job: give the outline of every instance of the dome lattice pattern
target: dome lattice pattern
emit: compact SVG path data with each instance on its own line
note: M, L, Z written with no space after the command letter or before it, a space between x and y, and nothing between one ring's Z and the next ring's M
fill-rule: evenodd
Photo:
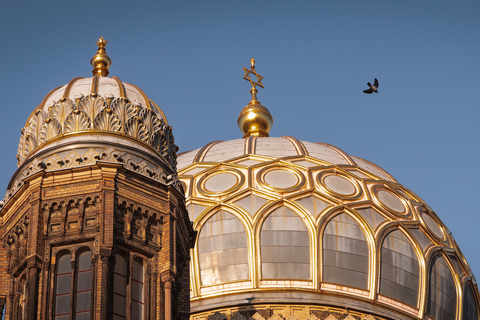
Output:
M476 283L466 262L449 231L422 199L400 184L381 168L363 159L351 156L331 145L299 141L291 137L277 138L250 137L246 139L210 143L203 148L179 155L179 178L185 188L189 213L199 237L192 255L192 271L191 292L193 312L203 312L208 309L230 306L235 299L242 300L247 296L254 301L288 303L297 305L331 303L331 297L335 296L346 306L378 313L386 318L422 319L426 313L433 319L467 319L478 319L475 293ZM372 303L384 311L371 309Z

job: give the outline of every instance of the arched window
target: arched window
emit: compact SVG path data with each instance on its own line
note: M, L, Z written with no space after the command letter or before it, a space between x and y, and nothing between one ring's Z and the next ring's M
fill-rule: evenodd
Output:
M126 319L126 297L127 275L127 267L125 259L120 255L117 254L114 272L114 290L113 319L115 320Z
M455 282L451 271L445 258L440 253L434 257L430 267L429 278L429 288L426 313L434 319L451 320L455 320L456 312L457 296Z
M381 294L402 302L416 308L417 304L419 285L419 275L420 277L419 263L414 248L406 236L400 230L394 230L387 235L383 241L381 251L381 262L380 285L379 291Z
M129 268L129 261L117 253L114 274L113 320L117 320L126 319L129 312L131 315L131 319L143 320L145 312L145 299L145 267L142 259L136 258L131 264L131 272L128 272ZM128 296L130 300L126 300Z
M55 302L55 320L66 320L70 319L71 292L72 282L71 253L67 253L60 256L57 263L56 279Z
M262 279L310 279L310 247L309 234L306 226L302 219L293 211L287 207L282 206L270 213L263 223L260 236L261 240L261 255Z
M55 320L65 320L70 319L83 320L87 320L91 318L92 291L92 272L91 251L88 249L79 249L76 261L72 261L72 254L69 252L64 252L58 255L57 259L55 281L55 304L54 314Z
M23 276L21 280L20 281L20 290L21 294L20 299L20 319L24 320L25 318L26 320L26 292L27 294L26 285L26 276Z
M477 306L475 297L474 292L470 283L468 283L465 287L464 295L463 314L463 320L478 320L478 308Z
M86 320L90 319L91 304L92 288L92 275L91 252L89 251L85 251L78 256L76 290L76 320Z
M132 277L132 319L143 319L144 309L144 267L141 261L136 260L133 264Z
M353 218L342 212L329 221L325 228L323 238L323 281L325 282L343 285L368 290L369 254L369 248L364 233L358 224Z
M245 229L242 223L232 214L222 210L216 213L207 220L200 230L199 239L196 246L199 254L199 263L201 282L202 286L246 280L249 278L248 263L247 236Z

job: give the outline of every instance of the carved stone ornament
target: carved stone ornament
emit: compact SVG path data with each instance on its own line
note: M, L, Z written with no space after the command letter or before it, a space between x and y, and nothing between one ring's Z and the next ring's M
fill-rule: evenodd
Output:
M273 316L268 319L269 320L284 320L284 318L277 314L274 314Z
M257 312L249 319L258 320L265 320L265 318Z
M241 313L237 312L236 314L235 312L235 315L231 317L231 320L246 320L246 319Z
M336 317L331 314L324 320L338 320Z
M97 161L108 162L122 164L124 168L165 184L170 184L180 190L180 182L176 174L167 176L164 170L155 163L130 153L112 147L94 148L90 147L88 148L81 148L54 153L53 155L48 155L43 158L35 158L17 175L15 180L3 198L4 206L23 185L25 178L42 170L50 171L91 165L95 165ZM153 123L152 128L157 128ZM150 119L154 116L150 114ZM176 164L176 160L171 164ZM1 211L3 206L0 206Z
M29 218L26 214L21 220L17 222L13 228L3 237L3 246L7 251L7 264L9 269L15 265L21 259L26 256L27 250L28 230L29 222Z
M123 233L125 238L128 239L133 238L141 241L145 244L149 243L158 246L161 244L161 236L163 228L164 220L165 215L129 199L122 197L118 197L117 202L118 210L115 211L119 213L116 217L117 221L123 224Z
M42 203L42 209L44 213L44 229L43 234L45 239L50 235L60 235L64 236L68 231L82 232L86 228L99 226L99 222L96 213L101 211L101 196L98 194L91 194L74 197L47 201Z
M316 315L312 313L307 319L308 320L319 320L319 319Z
M301 318L295 314L294 313L288 318L286 319L288 320L301 320Z
M54 138L69 134L94 130L128 136L152 147L166 162L176 172L176 153L179 148L175 145L171 127L164 122L161 116L157 114L151 106L143 106L139 103L133 104L126 98L122 97L114 99L110 98L106 99L96 94L90 94L75 101L65 98L61 99L48 108L48 113L40 109L31 116L29 123L22 129L22 133L17 154L18 166L24 163L32 152Z
M209 320L227 320L227 316L219 312L215 312L215 313L207 318Z

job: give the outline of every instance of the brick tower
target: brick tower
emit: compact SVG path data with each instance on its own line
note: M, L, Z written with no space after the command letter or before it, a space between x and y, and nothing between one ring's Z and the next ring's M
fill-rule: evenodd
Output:
M107 77L111 61L105 51L106 40L99 38L97 54L92 58L93 78L75 78L65 85L51 91L33 112L22 130L17 157L18 169L12 177L4 200L0 205L2 245L0 249L0 304L6 319L189 319L189 251L194 241L194 233L185 208L183 191L176 174L176 151L172 131L162 110L138 88L115 77Z

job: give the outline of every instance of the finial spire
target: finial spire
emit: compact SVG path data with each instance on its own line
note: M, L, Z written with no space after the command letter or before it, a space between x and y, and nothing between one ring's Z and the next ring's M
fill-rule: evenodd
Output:
M98 48L97 53L92 58L90 62L93 68L94 68L92 71L93 75L103 76L107 76L110 72L108 70L111 64L111 60L107 54L106 55L105 47L108 41L109 40L106 40L102 37L101 36L97 42L96 41Z
M249 136L253 136L268 137L270 129L273 123L273 120L271 115L267 108L260 104L260 103L257 99L256 94L258 93L257 86L264 88L263 84L261 82L263 77L258 74L255 69L255 61L252 57L250 61L251 67L250 69L243 68L245 75L242 79L249 81L252 87L250 91L252 98L248 105L242 110L238 119L237 123L245 138ZM256 81L251 79L249 75L253 75L256 77Z

